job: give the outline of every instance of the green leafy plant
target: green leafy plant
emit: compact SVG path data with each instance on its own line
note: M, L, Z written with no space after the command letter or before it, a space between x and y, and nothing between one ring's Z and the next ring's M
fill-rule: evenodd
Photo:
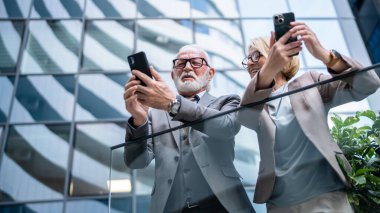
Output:
M350 116L344 119L335 114L331 118L334 124L334 125L331 129L331 134L342 150L345 156L348 160L352 168L352 171L348 171L342 166L342 162L340 161L341 167L344 171L347 178L350 181L352 188L348 190L348 197L356 212L360 213L375 212L380 212L380 115L376 115L374 111L369 110L361 112L357 112L355 116ZM362 118L368 118L371 124L369 125L360 125Z

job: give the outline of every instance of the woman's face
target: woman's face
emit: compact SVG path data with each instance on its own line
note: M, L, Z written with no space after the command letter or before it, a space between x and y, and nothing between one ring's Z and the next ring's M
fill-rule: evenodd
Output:
M247 65L247 70L251 78L252 78L260 71L266 60L266 58L256 49L254 49L252 48L249 53Z

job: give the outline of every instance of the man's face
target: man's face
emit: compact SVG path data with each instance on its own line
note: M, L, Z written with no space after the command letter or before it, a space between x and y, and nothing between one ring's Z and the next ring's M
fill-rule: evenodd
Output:
M202 60L202 58L206 60L206 55L200 51L195 48L189 48L183 51L178 54L177 59L193 59L193 62L189 61L185 62L185 66L182 68L173 68L172 77L177 88L178 92L195 92L205 90L209 82L212 78L213 74L213 69L207 66L205 61ZM212 69L212 73L209 71Z

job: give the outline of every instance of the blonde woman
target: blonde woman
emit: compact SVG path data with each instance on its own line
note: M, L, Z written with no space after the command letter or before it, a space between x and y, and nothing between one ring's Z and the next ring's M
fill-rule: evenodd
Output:
M330 108L352 101L360 101L376 91L380 85L380 80L374 71L365 73L303 91L290 96L285 96L261 105L245 109L238 114L238 118L243 125L257 132L259 142L261 161L254 199L255 203L267 203L268 212L353 212L344 190L348 185L346 178L338 164L337 157L343 160L348 168L350 168L341 150L333 140L329 132L327 121L327 114ZM293 22L291 30L276 42L272 33L271 38L261 37L253 39L249 47L249 56L242 62L246 67L251 79L242 98L242 105L262 100L273 95L277 95L339 75L350 72L354 72L361 68L360 64L334 50L328 50L323 47L315 34L306 24L299 22ZM294 79L299 69L299 59L295 54L302 50L303 44L311 54L325 64L330 75L314 72L307 72ZM300 40L286 44L286 41L292 36L299 36Z

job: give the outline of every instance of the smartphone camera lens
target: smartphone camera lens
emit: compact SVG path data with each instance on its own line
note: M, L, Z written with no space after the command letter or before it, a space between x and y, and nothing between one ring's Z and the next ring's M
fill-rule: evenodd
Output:
M274 17L275 24L280 24L284 23L284 17L280 14L276 15Z

